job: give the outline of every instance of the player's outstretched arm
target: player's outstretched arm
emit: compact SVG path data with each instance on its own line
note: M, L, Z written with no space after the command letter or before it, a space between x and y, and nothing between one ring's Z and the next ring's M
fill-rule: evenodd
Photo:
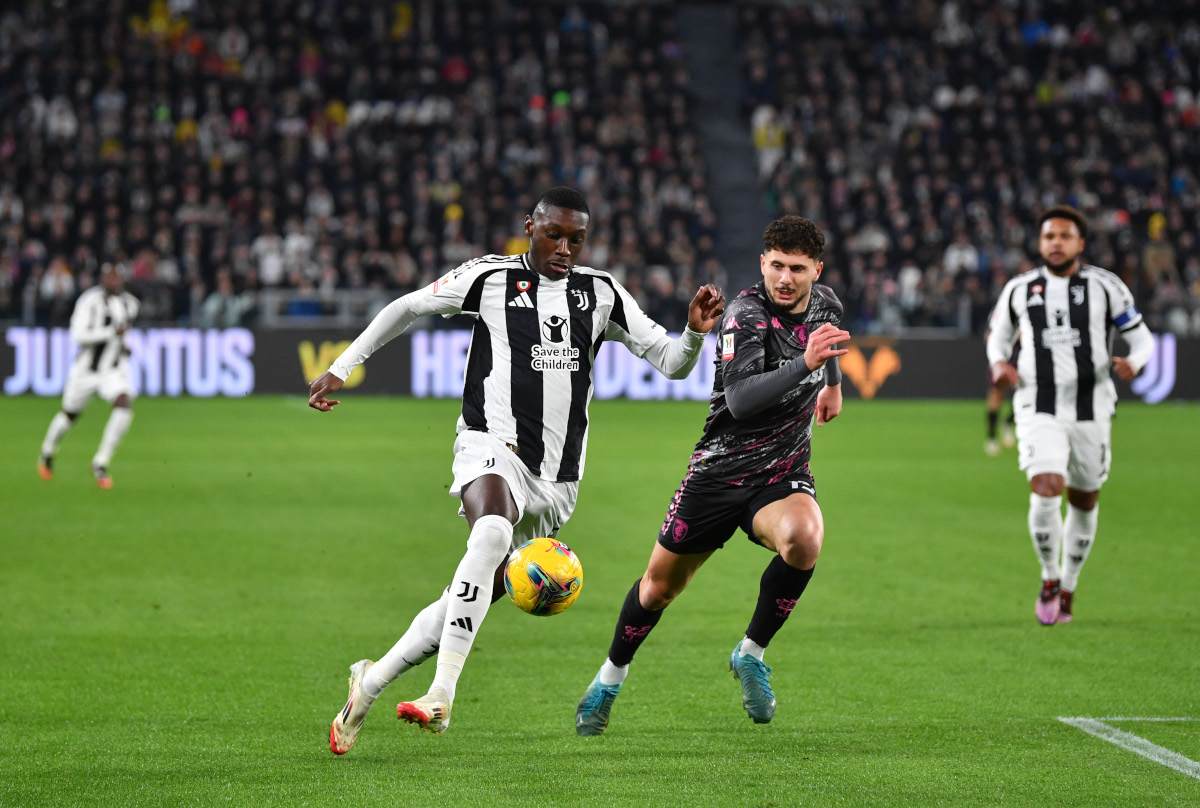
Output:
M661 373L671 379L681 379L687 377L698 360L704 337L714 326L724 311L725 300L721 291L713 284L704 284L696 293L689 305L688 324L683 334L674 339L668 337L663 328L642 312L628 292L617 284L616 289L622 300L628 330L611 324L607 333L610 338L621 341L636 355L644 358Z
M322 412L327 412L340 403L340 400L327 398L328 394L334 393L343 388L344 381L331 372L327 371L315 380L310 387L310 394L308 404L312 408Z

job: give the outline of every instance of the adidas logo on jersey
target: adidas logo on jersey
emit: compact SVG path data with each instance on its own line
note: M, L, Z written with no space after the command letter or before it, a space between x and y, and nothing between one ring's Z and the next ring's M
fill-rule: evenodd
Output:
M451 620L451 625L467 630L469 632L473 632L473 625L470 616L465 616L452 621Z
M534 305L526 291L521 291L518 295L508 302L507 306L509 307L534 309Z

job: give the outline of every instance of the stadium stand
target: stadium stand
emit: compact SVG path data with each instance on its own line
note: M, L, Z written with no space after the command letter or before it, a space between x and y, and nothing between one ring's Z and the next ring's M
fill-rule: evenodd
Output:
M740 4L739 32L743 45L743 112L753 131L762 183L772 211L802 213L819 221L830 232L829 282L845 295L852 332L895 332L930 326L980 332L992 301L1007 278L1031 266L1036 254L1035 215L1053 203L1066 202L1083 209L1091 221L1088 260L1118 272L1136 293L1153 329L1200 333L1200 7L1195 0L1163 4L1142 0L1119 0L1096 4L963 1L904 4L870 0L860 3Z
M713 252L717 229L685 95L688 79L669 7L612 7L605 4L533 5L516 2L296 2L253 0L233 4L188 0L81 0L11 6L0 14L0 238L0 319L61 325L104 259L124 261L144 305L144 320L225 326L329 314L342 299L379 300L419 287L470 256L523 250L521 219L540 189L562 183L577 185L588 194L595 218L588 263L615 271L653 316L677 322L696 283L724 278Z

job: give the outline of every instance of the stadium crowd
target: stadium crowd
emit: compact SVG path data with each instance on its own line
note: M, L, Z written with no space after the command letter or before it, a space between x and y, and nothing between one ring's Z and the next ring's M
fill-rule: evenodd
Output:
M654 317L676 323L697 283L724 278L714 253L716 225L684 89L688 81L671 13L601 4L533 5L519 2L246 0L237 4L195 0L65 0L12 6L0 13L0 310L0 319L63 324L79 291L95 282L101 261L121 261L143 303L144 319L210 326L253 323L266 288L292 289L289 312L320 313L342 289L378 290L385 298L418 288L464 260L488 252L523 251L522 218L541 189L566 182L587 192L594 215L587 262L614 271Z
M739 32L743 48L744 110L756 144L760 176L773 212L801 213L817 220L830 233L829 280L844 296L852 315L851 330L889 332L925 325L980 331L1002 283L1036 259L1035 217L1043 208L1062 201L1082 208L1091 222L1086 259L1117 272L1134 291L1153 328L1200 335L1200 3L1117 0L1095 3L958 0L904 4L870 0L858 4L810 3L782 6L743 3L739 8Z

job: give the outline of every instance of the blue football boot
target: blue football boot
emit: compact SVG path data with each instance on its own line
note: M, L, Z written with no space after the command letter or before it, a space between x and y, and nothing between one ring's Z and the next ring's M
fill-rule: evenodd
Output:
M750 655L740 653L740 640L733 650L730 659L730 669L734 677L740 681L743 698L743 705L750 718L756 723L769 723L773 718L776 707L776 700L770 682L771 668L760 660Z

